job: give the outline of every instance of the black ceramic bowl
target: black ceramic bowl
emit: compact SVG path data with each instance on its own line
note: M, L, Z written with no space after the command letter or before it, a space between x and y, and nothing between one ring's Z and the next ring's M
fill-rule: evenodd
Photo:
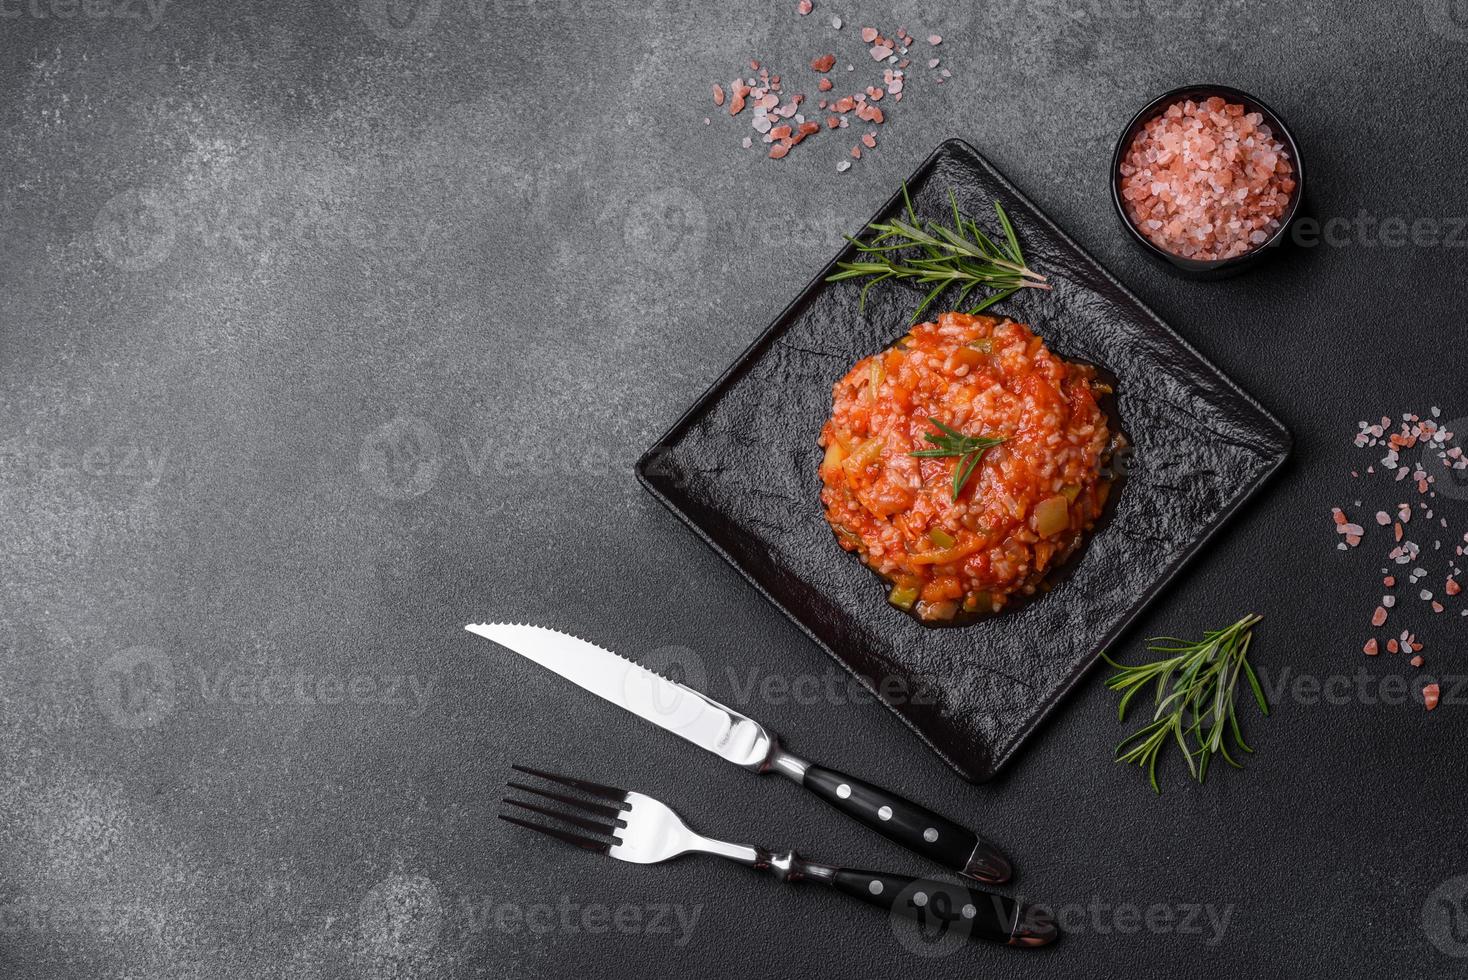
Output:
M1133 116L1118 140L1112 157L1110 175L1111 195L1118 217L1131 236L1146 252L1191 278L1204 279L1223 278L1240 272L1256 263L1284 240L1299 210L1304 188L1304 167L1296 142L1281 117L1260 100L1238 89L1220 85L1191 85L1174 89L1155 98ZM1132 222L1123 206L1120 167L1125 152L1140 129L1147 123L1174 103L1185 100L1200 101L1217 95L1232 103L1243 104L1248 111L1260 113L1273 134L1284 146L1294 170L1295 188L1276 229L1269 239L1247 252L1228 259L1204 261L1176 255L1154 244Z

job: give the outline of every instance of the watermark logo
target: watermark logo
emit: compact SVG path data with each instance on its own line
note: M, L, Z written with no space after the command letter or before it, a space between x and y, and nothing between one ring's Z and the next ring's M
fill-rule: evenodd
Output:
M1438 427L1453 435L1451 439L1441 445L1424 441L1419 442L1420 451L1419 464L1421 470L1432 480L1431 488L1439 497L1457 501L1468 500L1468 467L1462 468L1458 466L1464 455L1468 453L1468 415L1442 423ZM1463 446L1464 450L1459 457L1449 457L1446 453Z
M444 919L444 912L438 889L430 879L420 875L392 875L373 887L364 898L359 909L359 928L361 937L367 949L378 957L398 961L424 959L438 946Z
M1431 943L1443 954L1457 958L1468 957L1468 875L1460 875L1442 882L1427 898L1422 909L1422 928Z
M94 221L94 231L97 248L104 258L118 268L130 272L140 272L155 268L165 260L173 249L177 233L176 218L161 194L154 190L137 188L124 191L111 198L99 212Z
M690 648L679 646L664 646L651 651L640 659L645 670L629 667L624 678L623 691L626 703L639 713L655 719L664 727L676 731L693 724L703 715L705 701L696 694L662 683L660 677L697 691L706 690L708 681L707 670L701 657Z
M903 888L894 900L889 920L893 934L907 951L922 958L936 958L949 955L967 944L979 916L995 917L996 906L1000 908L998 919L1005 922L1006 916L1002 908L1004 901L1000 896L974 896L978 901L955 900L953 888L935 887L935 882L918 880Z
M442 0L358 0L359 12L368 29L379 38L392 42L419 39L428 34L434 27L442 12Z
M1461 43L1468 42L1468 0L1422 0L1424 17L1431 31L1448 40Z
M425 421L409 416L396 418L384 424L366 437L359 453L359 468L364 478L373 491L387 499L404 501L420 497L434 486L444 465L442 444L438 433Z
M702 202L688 190L678 186L652 191L629 206L623 218L623 238L629 253L652 265L692 266L701 258L708 236L708 218Z
M160 649L144 646L135 646L111 655L98 669L94 677L94 690L99 705L110 720L121 729L137 730L155 727L174 710L177 702L176 678L171 659Z

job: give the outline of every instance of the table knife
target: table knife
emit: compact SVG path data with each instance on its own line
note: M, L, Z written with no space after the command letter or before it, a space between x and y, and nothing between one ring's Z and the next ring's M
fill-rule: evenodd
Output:
M523 624L489 623L467 625L466 629L515 652L608 701L728 761L757 773L774 771L784 775L829 804L899 844L963 876L986 883L1003 883L1011 877L1011 863L993 843L972 831L890 791L798 757L783 748L778 738L758 723L694 690L588 641L550 628Z

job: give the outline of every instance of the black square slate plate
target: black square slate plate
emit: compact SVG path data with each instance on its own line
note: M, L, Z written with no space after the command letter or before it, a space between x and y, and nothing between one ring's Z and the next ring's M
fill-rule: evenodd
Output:
M1282 425L1203 358L1067 237L966 143L952 139L938 148L907 183L919 217L944 216L951 188L963 212L991 225L995 198L1008 210L1031 265L1047 275L1054 291L1027 290L990 310L1031 324L1060 356L1098 365L1117 379L1115 409L1132 448L1110 515L1048 593L1020 607L964 627L929 629L888 605L881 580L837 544L820 505L818 434L831 409L833 385L854 362L898 340L922 293L886 282L870 291L865 313L858 312L858 283L825 284L829 265L637 465L640 480L845 668L864 680L898 678L908 695L886 703L963 777L980 783L992 777L1098 655L1285 459L1292 439ZM878 215L888 219L902 208L900 190Z

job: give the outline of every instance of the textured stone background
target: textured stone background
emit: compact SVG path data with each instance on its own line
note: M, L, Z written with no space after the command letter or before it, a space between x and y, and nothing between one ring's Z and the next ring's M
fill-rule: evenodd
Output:
M1140 103L1174 84L1211 79L1250 89L1286 114L1309 158L1312 208L1320 218L1461 221L1468 15L1452 3L1015 2L792 8L542 0L242 4L0 1L0 640L0 975L19 978L740 976L1175 975L1205 969L1243 975L1468 976L1462 705L1326 704L1289 696L1253 732L1251 769L1189 788L1173 765L1161 800L1108 757L1120 730L1099 677L1076 693L1000 781L965 786L879 706L850 698L833 666L635 484L631 463L941 139L964 136L1147 301L1296 431L1296 460L1133 633L1202 629L1251 607L1267 616L1257 653L1266 670L1324 678L1357 670L1376 555L1335 553L1327 508L1365 495L1348 478L1355 419L1431 406L1467 415L1460 347L1467 247L1390 244L1366 224L1226 284L1187 284L1150 265L1118 232L1104 189L1114 134ZM915 861L781 783L755 779L617 714L459 630L463 622L496 616L559 624L640 657L702 665L710 694L750 710L810 756L902 787L1008 844L1026 894L1061 907L1073 935L1039 955L928 944L858 907L698 858L650 870L618 865L512 833L492 818L511 759L579 773L659 794L704 828L872 868L916 869ZM839 176L840 148L818 138L778 165L737 147L747 129L714 113L705 95L753 55L794 76L823 49L859 63L861 23L943 33L949 84L913 84L873 153ZM1412 614L1436 672L1461 670L1463 619ZM1462 492L1440 510L1468 525ZM1377 673L1413 674L1384 656Z

